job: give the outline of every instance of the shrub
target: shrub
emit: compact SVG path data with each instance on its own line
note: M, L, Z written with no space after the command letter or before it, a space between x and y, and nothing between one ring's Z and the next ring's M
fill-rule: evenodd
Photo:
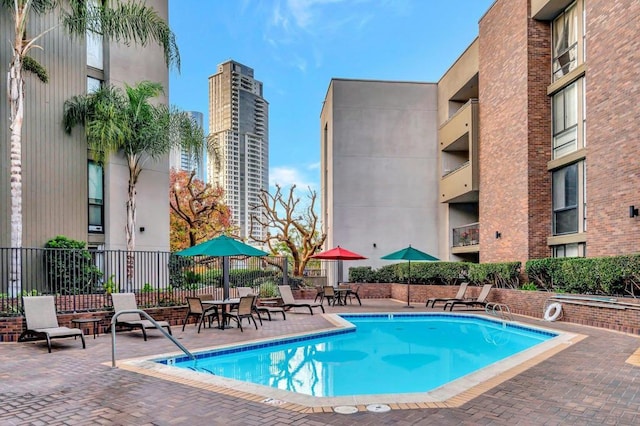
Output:
M521 266L521 262L502 262L500 263L488 263L476 264L470 263L468 270L468 280L475 285L491 284L497 288L519 288L519 278Z
M44 258L50 287L53 292L63 294L84 294L93 292L104 275L93 263L90 253L86 248L86 242L74 240L60 235L48 241L45 245L46 250Z

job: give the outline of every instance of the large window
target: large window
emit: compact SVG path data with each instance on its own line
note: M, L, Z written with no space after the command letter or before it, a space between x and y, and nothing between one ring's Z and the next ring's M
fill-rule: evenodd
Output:
M583 22L580 10L582 10L582 0L574 3L553 21L553 29L552 52L553 60L552 64L553 80L556 81L577 67L580 61L578 41L582 39L583 32L581 23Z
M558 158L569 153L577 150L578 146L578 113L579 109L578 98L578 83L574 82L557 93L553 97L553 150L554 158Z
M570 257L586 257L586 243L572 243L561 245L553 246L553 257L559 258Z
M575 163L553 172L553 227L554 235L558 235L578 232L578 194L579 196L578 164Z
M88 168L88 203L89 231L93 233L104 233L104 212L103 169L101 165L93 161L89 161Z
M92 28L87 28L86 33L86 41L87 65L99 70L104 70L104 59L103 38L100 25ZM97 13L98 7L98 0L89 0L87 3L87 11L90 13Z

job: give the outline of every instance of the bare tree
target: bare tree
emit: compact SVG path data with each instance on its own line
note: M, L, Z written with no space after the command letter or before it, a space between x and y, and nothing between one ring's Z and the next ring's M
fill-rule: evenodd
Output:
M249 234L253 240L266 245L273 254L283 254L290 255L293 261L293 270L294 276L302 276L305 268L311 257L315 253L321 248L326 238L326 234L318 230L319 225L318 216L314 210L317 193L309 188L308 205L300 206L300 198L296 198L294 192L296 185L292 185L289 191L288 198L284 197L280 185L276 184L276 193L272 194L265 190L261 192L259 205L254 206L251 223L251 230ZM253 228L256 224L268 229L265 238L261 240L253 236Z

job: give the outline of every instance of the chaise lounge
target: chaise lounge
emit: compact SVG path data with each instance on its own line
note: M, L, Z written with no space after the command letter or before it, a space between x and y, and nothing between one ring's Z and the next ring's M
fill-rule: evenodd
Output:
M22 342L47 340L48 352L51 353L51 339L58 338L74 337L81 336L83 350L86 347L83 332L79 329L59 326L56 313L54 296L25 296L23 299L24 312L27 328L18 338L18 342Z
M278 287L279 291L284 303L283 302L282 309L287 310L297 307L301 307L308 308L312 316L313 314L313 308L320 308L324 314L325 312L324 307L320 304L312 304L306 303L296 302L293 296L291 289L289 285L279 285Z
M448 305L451 312L453 307L457 305L463 305L469 307L473 307L477 306L481 307L485 307L488 303L487 298L493 285L489 284L483 285L483 287L479 295L476 299L464 300L460 300L452 301L445 303L443 310L446 310Z
M150 320L142 319L139 313L126 313L117 317L116 322L116 326L120 326L130 329L128 330L141 329L145 341L147 341L146 329L155 329L156 327ZM112 293L111 296L115 314L122 311L137 310L138 308L134 293ZM156 321L161 327L166 328L169 334L172 334L169 323L165 321Z
M433 309L435 307L435 303L440 302L445 302L445 305L450 302L464 300L464 295L466 291L468 286L468 282L461 283L457 293L454 297L450 298L428 298L426 302L426 307L429 307L430 302Z

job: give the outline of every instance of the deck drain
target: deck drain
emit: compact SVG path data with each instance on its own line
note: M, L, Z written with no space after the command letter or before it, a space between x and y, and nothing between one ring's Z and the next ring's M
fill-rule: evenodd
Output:
M371 404L366 406L366 409L371 412L380 413L382 413L387 412L391 410L390 406L383 404Z
M353 414L357 412L359 412L358 411L357 407L353 406L337 406L333 408L335 413L344 414Z

